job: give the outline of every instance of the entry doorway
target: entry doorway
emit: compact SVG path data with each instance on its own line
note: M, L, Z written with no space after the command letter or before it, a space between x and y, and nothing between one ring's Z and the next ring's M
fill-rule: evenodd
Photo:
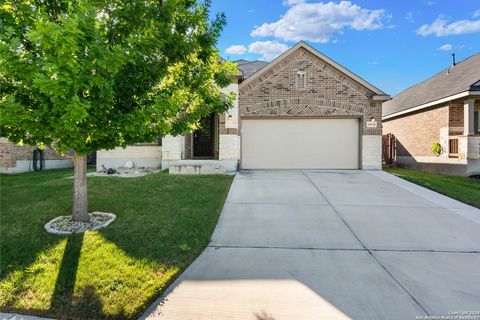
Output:
M193 132L193 158L203 158L207 159L214 158L215 156L216 135L215 134L217 126L216 121L217 118L215 114L211 114L210 116L206 117L201 120L201 127L197 130Z

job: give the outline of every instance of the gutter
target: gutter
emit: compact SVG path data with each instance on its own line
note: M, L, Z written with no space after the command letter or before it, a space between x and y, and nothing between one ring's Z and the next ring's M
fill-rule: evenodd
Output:
M372 100L375 101L380 101L384 102L392 99L390 95L384 94L380 94L382 95L377 94L377 95L372 96Z
M423 104L418 106L401 111L397 112L384 116L382 116L382 120L386 120L392 118L409 113L410 113L423 109L439 104L453 100L469 96L480 96L480 91L466 91L456 94L440 99Z

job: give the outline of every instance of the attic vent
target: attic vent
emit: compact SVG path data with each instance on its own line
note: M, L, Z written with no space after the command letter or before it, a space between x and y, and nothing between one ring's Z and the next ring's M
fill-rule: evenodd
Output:
M297 71L296 76L296 89L299 90L305 90L306 88L306 78L305 71Z

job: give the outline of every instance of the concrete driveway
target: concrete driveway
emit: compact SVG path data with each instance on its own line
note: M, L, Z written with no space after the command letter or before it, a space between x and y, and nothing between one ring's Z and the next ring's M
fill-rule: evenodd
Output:
M265 320L298 319L414 319L429 316L446 316L456 312L472 312L477 316L468 319L480 319L480 210L465 205L382 172L350 171L245 171L236 175L209 247L146 312L142 318L157 319L250 319Z

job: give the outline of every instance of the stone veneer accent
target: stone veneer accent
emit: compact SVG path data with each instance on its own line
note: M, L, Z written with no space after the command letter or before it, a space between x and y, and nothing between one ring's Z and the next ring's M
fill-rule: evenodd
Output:
M239 112L240 118L255 117L358 117L362 119L363 135L381 135L381 103L371 100L374 93L346 75L336 69L304 48L300 48L278 62L256 78L243 84L241 83L239 89ZM295 78L297 71L306 71L306 90L295 90ZM377 128L367 128L365 123L373 117L377 120Z

